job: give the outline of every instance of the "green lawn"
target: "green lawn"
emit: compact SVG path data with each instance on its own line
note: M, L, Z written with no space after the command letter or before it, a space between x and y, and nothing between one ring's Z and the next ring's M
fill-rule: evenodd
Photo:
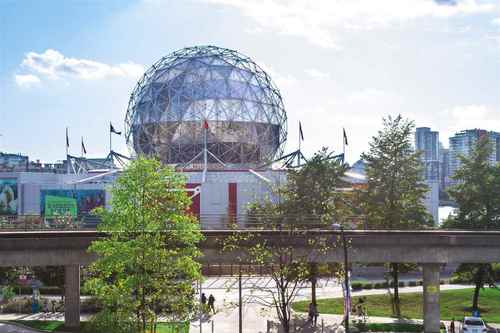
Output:
M59 329L62 329L65 323L61 321L53 321L31 320L16 320L11 322L20 324L40 330L46 332L55 332ZM173 327L166 323L159 323L157 330L158 333L174 333L179 332L171 328ZM82 326L86 325L83 321Z
M441 319L445 320L449 320L453 318L457 320L465 315L470 315L470 311L473 289L461 289L457 290L449 290L441 291L440 295L441 299ZM500 323L500 290L487 288L481 291L479 301L482 318L488 322L496 323ZM402 293L401 296L401 308L403 316L407 318L422 318L422 293ZM373 316L389 317L392 316L389 296L386 294L381 295L375 295L365 296L368 315ZM318 309L320 313L327 314L339 314L343 313L343 299L320 299L318 302ZM293 304L293 310L301 312L307 312L309 301L301 301ZM353 304L356 304L359 297L353 297Z
M394 323L384 323L386 324L378 323L369 323L371 324L367 324L367 330L373 332L422 332L423 330L423 325L412 324Z

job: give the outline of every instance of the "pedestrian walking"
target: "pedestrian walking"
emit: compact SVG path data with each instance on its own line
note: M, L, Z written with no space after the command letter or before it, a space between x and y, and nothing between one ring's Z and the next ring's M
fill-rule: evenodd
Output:
M209 311L212 311L215 315L215 297L211 294L210 293L208 300L208 305Z
M455 325L454 321L455 321L453 317L450 324L450 333L455 333Z
M200 298L201 306L201 310L204 315L207 311L207 298L205 294L203 293L202 293Z

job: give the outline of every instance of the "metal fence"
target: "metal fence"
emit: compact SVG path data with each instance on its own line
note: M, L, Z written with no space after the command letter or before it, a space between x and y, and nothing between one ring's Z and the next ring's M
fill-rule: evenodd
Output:
M317 216L300 215L283 215L278 217L274 216L254 215L242 214L238 215L224 214L203 214L197 217L200 224L201 230L251 230L274 229L278 230L297 229L311 230L312 229L334 229L334 221L329 221ZM101 221L98 216L86 214L75 218L62 216L55 218L49 218L39 215L24 215L0 216L0 231L12 231L67 230L95 230ZM342 224L346 226L346 229L363 229L365 222L364 216L352 216L343 220Z

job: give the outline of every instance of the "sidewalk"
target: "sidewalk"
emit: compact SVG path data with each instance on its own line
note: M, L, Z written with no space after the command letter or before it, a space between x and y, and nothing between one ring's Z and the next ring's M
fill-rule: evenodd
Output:
M212 320L215 333L234 333L238 327L238 290L234 288L227 289L222 287L210 289L208 280L203 291L208 294L210 293L214 295L216 299L217 314L203 321L201 331L199 321L192 321L190 331L198 333L212 333ZM268 296L246 288L243 292L244 301L243 312L243 333L265 333L267 328L267 320L277 321L275 315L274 309L269 310L258 304L258 300ZM63 321L64 317L63 313L45 313L43 314L0 314L0 320L58 320ZM342 293L341 287L335 283L329 283L318 290L318 298L342 298ZM342 316L338 315L328 315L324 314L319 316L318 325L321 325L321 319L326 326L338 325L342 320ZM353 292L353 296L364 295L383 294L387 292L384 288L375 290L365 290ZM373 317L369 317L369 323L389 323L398 322L396 318ZM310 299L310 288L304 288L299 291L296 301L305 300ZM400 293L422 292L422 286L415 287L405 287L400 289ZM456 285L441 285L441 290L470 288L470 286ZM88 320L89 315L81 315L82 321ZM252 284L254 279L247 279L249 288ZM0 333L17 331L0 330ZM410 322L421 323L421 319ZM500 329L500 325L496 323L495 327ZM300 315L306 317L306 314Z
M19 326L2 323L0 323L0 333L39 333L39 331L34 331L32 330L19 327Z

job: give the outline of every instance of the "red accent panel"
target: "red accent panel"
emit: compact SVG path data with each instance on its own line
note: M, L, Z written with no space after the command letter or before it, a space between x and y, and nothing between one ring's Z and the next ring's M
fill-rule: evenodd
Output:
M229 216L234 217L237 215L237 183L229 183L228 186L228 212Z
M201 193L199 193L193 197L192 198L192 203L188 211L194 215L199 219L200 215L200 206L201 208L200 201ZM186 184L186 189L192 189L197 187L201 184L197 183L190 183ZM190 197L195 193L191 191L187 192Z

